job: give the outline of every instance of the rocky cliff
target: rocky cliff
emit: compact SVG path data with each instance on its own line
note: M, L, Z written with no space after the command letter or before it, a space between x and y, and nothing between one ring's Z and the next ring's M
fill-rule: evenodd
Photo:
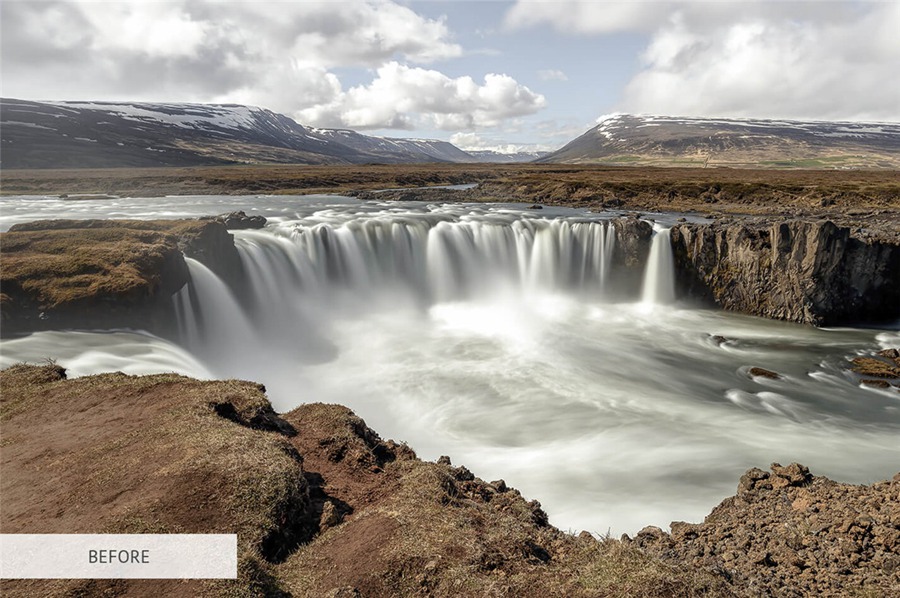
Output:
M156 330L174 321L169 298L189 280L184 255L198 260L240 292L244 278L241 261L224 217L178 221L44 221L16 225L2 237L2 313L5 332L75 327L105 328L136 325ZM681 223L673 227L671 236L679 297L708 303L730 311L814 325L873 323L900 319L900 243L893 239L874 238L827 221L787 220L771 218L727 218L708 223ZM612 264L621 295L613 300L637 297L653 231L649 223L633 216L615 219L616 241ZM231 214L232 227L259 226L251 217Z
M889 241L866 238L861 230L855 232L822 220L814 221L771 219L726 219L707 224L684 223L674 227L671 234L678 290L681 296L709 301L724 309L754 315L815 325L831 325L889 321L900 318L900 244Z

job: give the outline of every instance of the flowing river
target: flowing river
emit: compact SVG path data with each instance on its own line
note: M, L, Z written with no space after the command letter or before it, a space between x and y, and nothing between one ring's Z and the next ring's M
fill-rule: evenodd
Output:
M529 498L539 498L554 525L573 531L633 533L645 525L667 526L671 520L699 521L721 499L734 493L738 478L748 467L799 461L815 473L862 484L893 476L900 463L900 392L861 387L846 368L849 358L900 343L898 329L818 329L700 308L676 300L665 216L657 223L640 294L623 295L610 265L615 249L613 216L565 209L528 210L514 204L464 205L366 202L331 196L204 197L67 201L38 197L3 198L0 227L43 218L180 218L242 210L270 218L265 230L233 231L246 276L237 295L201 263L188 259L192 281L173 298L178 321L171 339L136 330L44 332L2 341L1 365L54 358L74 376L117 370L133 374L173 371L201 378L238 377L264 383L275 409L284 412L304 402L335 402L350 406L384 437L407 442L426 460L445 454L486 480L503 478ZM749 376L752 366L778 371L780 380Z

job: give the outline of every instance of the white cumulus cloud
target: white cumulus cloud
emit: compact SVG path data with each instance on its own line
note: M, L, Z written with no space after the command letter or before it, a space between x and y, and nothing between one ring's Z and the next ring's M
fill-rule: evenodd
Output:
M320 91L334 84L327 71L339 67L375 67L393 59L422 64L462 55L443 18L430 19L399 3L386 0L355 0L336 2L256 2L249 0L170 0L165 2L122 0L112 2L49 0L37 2L0 2L3 92L10 96L52 99L88 98L93 99L195 100L256 95L266 97L267 91L284 100L292 90L299 98L310 93L297 84L311 84Z
M405 65L392 61L378 68L375 79L369 84L357 86L336 94L332 101L301 110L296 114L301 121L321 126L360 128L410 128L424 124L447 130L468 130L477 127L495 126L505 119L532 114L544 107L546 102L544 97L504 74L486 74L482 84L467 76L452 78L438 71Z
M900 85L895 84L900 55L900 3L835 1L779 2L755 1L733 2L583 2L564 0L545 4L520 1L507 12L505 22L511 28L548 26L585 35L603 35L615 32L628 32L647 37L648 42L641 56L641 65L626 86L616 108L622 111L676 115L900 120Z

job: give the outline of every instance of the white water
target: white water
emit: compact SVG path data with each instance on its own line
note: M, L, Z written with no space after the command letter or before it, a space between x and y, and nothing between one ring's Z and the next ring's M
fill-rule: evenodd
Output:
M172 370L201 377L236 376L264 382L275 407L282 412L308 400L348 404L382 435L409 442L425 459L447 454L485 479L501 478L544 504L553 523L565 529L632 533L648 523L665 527L671 520L699 520L722 498L733 493L740 474L749 467L797 460L815 472L860 484L892 476L899 462L900 404L897 393L860 388L846 370L846 360L862 351L897 345L897 331L851 329L823 330L695 309L672 302L671 283L659 284L671 271L657 230L642 292L623 298L614 271L613 229L598 216L559 210L536 213L509 206L439 206L365 203L317 198L180 198L177 215L247 209L273 218L266 230L234 232L247 277L237 297L200 264L189 262L194 284L176 297L181 334L171 341L136 333L43 333L3 343L3 364L54 357L78 374L119 369L136 372ZM148 200L122 200L111 212L130 217L155 213ZM14 218L54 217L56 213L36 200ZM753 365L781 372L782 380L751 378L746 373ZM90 202L81 213L102 214L102 202ZM256 210L248 201L266 201L266 210Z
M670 304L674 302L675 298L674 263L672 253L670 235L670 229L654 224L654 231L643 284L642 300L646 304Z

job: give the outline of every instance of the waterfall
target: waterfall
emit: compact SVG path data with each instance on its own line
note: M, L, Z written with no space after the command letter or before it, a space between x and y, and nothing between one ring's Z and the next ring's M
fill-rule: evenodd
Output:
M479 298L501 291L580 291L602 295L608 281L615 236L612 223L537 219L471 220L401 216L352 220L338 225L320 222L309 226L284 225L263 231L241 231L235 235L238 250L247 271L252 294L258 306L268 305L270 297L287 294L332 301L336 292L347 292L360 298L383 292L410 294L418 301L428 303Z
M242 307L226 284L213 272L199 261L185 257L191 281L174 297L182 341L195 354L227 368L235 367L235 347L245 346L256 338L253 326Z
M654 224L654 230L648 262L645 271L642 294L642 301L646 304L670 304L675 300L674 279L674 262L672 254L670 236L670 229Z
M381 309L389 312L409 305L423 310L438 303L479 300L530 301L532 296L562 292L582 294L599 301L613 282L610 272L616 237L613 223L600 220L532 218L504 212L458 214L405 212L375 215L359 214L277 222L262 230L234 231L235 243L245 272L237 295L202 263L187 258L191 282L174 297L181 342L209 362L220 364L229 371L240 371L243 364L233 362L234 346L280 351L306 363L317 362L334 350L329 341L329 326L342 314L363 313Z

